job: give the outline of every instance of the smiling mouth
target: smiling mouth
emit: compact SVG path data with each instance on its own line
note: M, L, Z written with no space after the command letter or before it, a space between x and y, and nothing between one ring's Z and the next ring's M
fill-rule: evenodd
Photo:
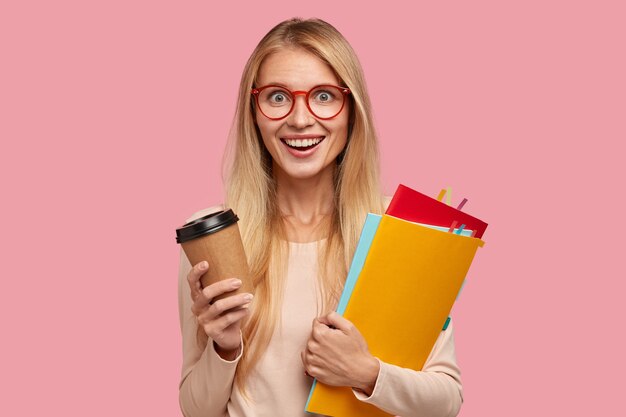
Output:
M280 138L281 142L282 142L287 146L292 149L299 151L305 151L313 148L319 145L325 138L325 136L320 137L312 139L290 139Z

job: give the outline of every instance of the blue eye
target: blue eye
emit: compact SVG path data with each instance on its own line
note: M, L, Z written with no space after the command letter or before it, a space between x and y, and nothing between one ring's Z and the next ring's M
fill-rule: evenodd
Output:
M335 96L331 91L325 90L319 90L314 92L312 96L313 100L319 103L324 104L332 102L335 100Z
M291 102L290 101L290 97L288 93L282 90L273 90L275 91L268 92L265 96L266 99L270 104L275 105L280 105Z
M270 99L276 102L281 102L285 100L285 98L283 94L281 93L276 93L271 96L270 95Z

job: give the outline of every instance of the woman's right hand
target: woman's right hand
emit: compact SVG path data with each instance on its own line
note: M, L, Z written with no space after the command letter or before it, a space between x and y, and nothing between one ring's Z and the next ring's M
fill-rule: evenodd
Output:
M214 298L230 291L238 289L242 284L240 280L235 278L219 281L201 289L200 277L208 271L208 263L204 261L193 266L187 277L190 286L193 303L191 309L204 331L216 344L216 351L223 357L228 357L232 359L237 356L237 352L240 345L240 334L241 320L249 314L249 305L253 296L248 293L237 294L223 298L212 303Z

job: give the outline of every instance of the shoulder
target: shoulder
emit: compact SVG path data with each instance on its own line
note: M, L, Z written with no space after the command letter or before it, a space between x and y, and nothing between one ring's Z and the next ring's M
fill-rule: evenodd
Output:
M186 219L186 223L207 215L213 213L223 210L224 210L224 206L223 204L219 204L202 209L194 213Z
M383 205L385 212L389 206L390 203L392 199L392 196L383 196Z

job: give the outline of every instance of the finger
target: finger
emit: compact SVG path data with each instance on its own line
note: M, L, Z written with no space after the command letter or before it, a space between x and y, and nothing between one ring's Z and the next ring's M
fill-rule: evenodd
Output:
M192 312L199 317L215 297L234 290L241 286L241 281L234 278L232 279L222 280L205 287L200 293L196 299L192 308Z
M327 315L326 316L322 316L317 318L316 320L320 323L324 324L326 326L331 329L335 329L338 328L334 325L332 323L328 318Z
M213 321L213 331L220 333L225 329L230 326L238 322L249 314L249 308L241 308L240 309L232 310L224 314L220 317Z
M313 319L312 328L319 327L325 327L327 328L331 326L331 324L324 315Z
M313 324L312 329L311 337L316 341L320 342L324 339L325 335L329 329L329 327L319 321L315 320Z
M320 346L315 340L311 339L309 339L306 346L307 350L307 354L312 355L318 354Z
M312 365L307 368L307 375L313 378L315 378L320 379L320 378L323 374L322 375L321 369L316 366Z
M329 324L337 329L341 330L345 333L352 331L354 326L351 322L335 312L332 312L325 317Z
M308 356L306 352L306 350L302 351L301 352L301 358L303 366L304 366L305 372L305 374L309 367Z
M201 291L201 286L200 279L203 274L208 270L208 261L202 261L193 266L187 276L187 279L190 286L192 300L195 301Z
M198 319L202 323L207 323L228 310L236 309L250 306L253 296L249 293L245 293L243 294L237 294L226 297L216 301L213 303L204 295L201 297L206 300L206 302L202 302L198 299L192 308Z
M311 377L307 370L307 365L305 356L305 352L303 351L301 351L301 359L303 366L304 370L304 374L307 376Z
M236 326L240 320L249 314L249 310L244 308L245 309L234 310L214 320L209 321L202 325L205 332L209 337L218 343L224 338L226 329L230 326Z
M238 289L242 285L242 281L236 278L221 280L210 285L204 288L202 291L205 297L211 300L216 297L231 291Z
M327 316L321 316L314 319L314 323L316 321L321 323L327 326L330 326L331 324L332 323L328 320Z
M210 304L215 297L238 288L241 286L241 281L236 279L230 279L228 280L223 280L212 284L201 290L192 307L192 312L199 317Z
M247 308L253 298L252 294L248 293L238 294L218 300L211 305L208 310L209 314L216 317L224 313L229 310L237 308Z

